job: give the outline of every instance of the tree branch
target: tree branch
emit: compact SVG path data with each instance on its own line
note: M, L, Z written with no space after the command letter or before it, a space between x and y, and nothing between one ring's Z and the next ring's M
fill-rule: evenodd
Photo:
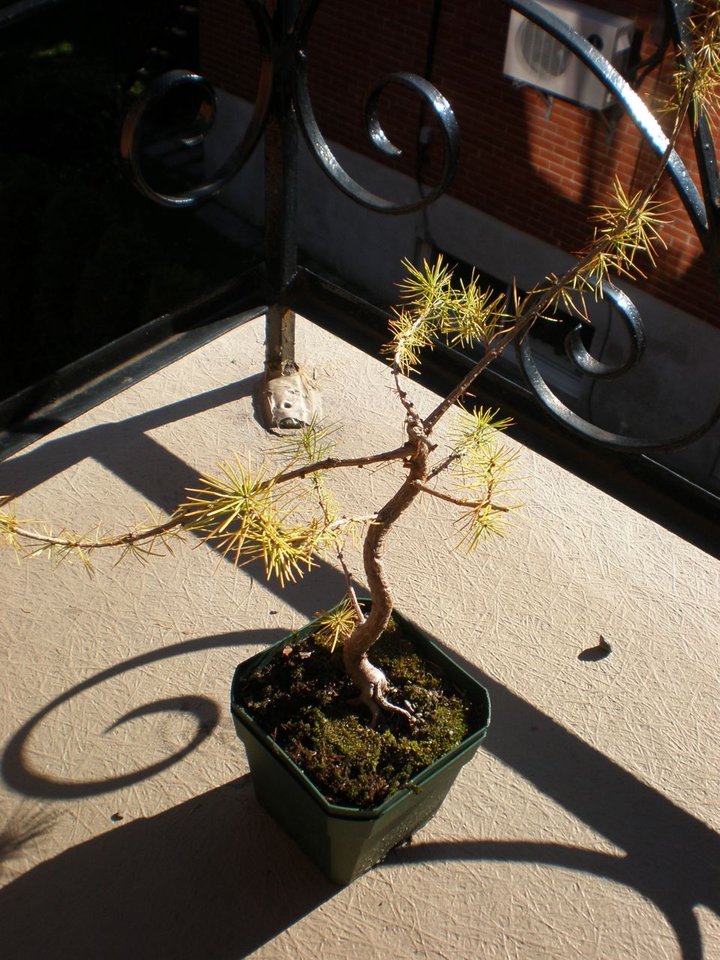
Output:
M416 484L417 489L439 499L457 506L463 507L476 508L484 506L491 502L491 496L486 497L481 500L473 500L455 497L451 495L427 486L423 484ZM497 504L493 504L493 509L502 512L508 512L510 508Z
M278 475L268 482L274 484L284 483L292 480L301 479L315 473L325 470L367 466L376 463L403 460L413 454L415 448L412 443L408 442L400 447L382 453L355 458L344 458L330 457L318 462L297 468Z
M7 531L14 536L25 540L50 546L57 546L90 550L108 547L129 546L151 539L156 539L183 525L182 513L176 511L170 519L153 527L95 540L84 539L80 537L74 537L69 535L65 537L47 535L15 524Z

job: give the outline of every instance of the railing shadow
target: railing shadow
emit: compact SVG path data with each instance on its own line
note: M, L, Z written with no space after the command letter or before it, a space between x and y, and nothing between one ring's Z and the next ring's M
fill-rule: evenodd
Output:
M336 888L325 882L280 831L270 826L250 795L245 777L152 818L140 820L73 848L30 871L0 893L0 918L4 942L17 948L11 954L32 960L53 955L53 943L93 944L106 957L232 958L244 956L329 898ZM530 862L598 876L629 887L658 907L673 928L684 960L701 960L705 955L693 907L702 905L720 915L720 838L713 830L526 701L453 654L491 690L494 718L485 748L568 811L624 851L617 855L552 842L485 840L472 837L448 842L420 842L393 852L382 869L392 870L394 865L439 860ZM133 716L170 708L193 712L199 724L194 739L155 766L99 781L59 781L32 770L24 751L32 731L62 703L120 674L187 653L244 644L267 644L283 631L268 630L199 638L145 653L99 673L62 694L36 714L11 739L2 762L6 783L27 796L61 801L96 795L131 785L176 763L210 734L217 719L217 706L207 698L192 696L177 704L160 701L133 711ZM32 923L38 903L51 904L43 924ZM276 865L283 863L282 890Z
M194 798L156 816L124 824L44 862L0 891L0 920L4 956L27 960L65 957L152 960L236 960L247 955L332 897L338 888L326 881L261 810L254 798L248 775ZM282 862L282 872L270 866Z
M102 955L109 958L173 956L174 960L229 960L248 954L330 898L338 889L324 880L280 830L271 825L252 797L249 776L197 797L155 817L135 821L71 849L38 866L0 892L0 924L10 955L32 960L53 956L56 944L72 944L76 956ZM468 664L463 664L490 688L495 716L485 748L624 852L618 855L551 842L466 839L418 842L394 851L380 869L392 871L397 865L441 860L527 862L598 876L638 892L662 912L674 930L683 960L704 960L703 944L693 908L701 904L720 915L720 838L707 826L524 700ZM162 658L239 643L237 634L189 641L124 662L78 685L39 713L17 734L5 760L9 783L30 796L59 799L95 794L127 785L121 777L97 783L67 785L35 774L23 760L23 744L30 732L58 703L117 674ZM264 634L243 636L242 643L266 643ZM37 924L37 903L45 903L43 923ZM183 753L177 752L165 765L175 762Z
M0 919L4 955L30 960L65 955L68 949L77 957L148 958L171 956L177 960L221 960L245 956L326 900L337 890L309 865L301 853L264 814L253 798L248 775L154 817L139 819L68 850L38 866L0 891ZM61 694L28 720L10 740L1 759L4 782L25 796L47 800L74 800L126 788L173 766L211 735L218 720L219 706L210 698L194 695L156 701L132 711L110 725L115 726L134 717L171 709L193 714L197 722L196 734L181 749L151 766L99 780L59 780L33 769L27 750L28 739L62 704L118 676L171 658L209 650L272 643L287 632L280 628L196 638L142 654L97 673ZM50 823L32 821L17 838L8 824L6 851L9 859L17 846L46 830ZM283 863L283 874L262 865ZM42 923L38 923L38 905L42 905Z
M147 767L99 780L83 781L76 779L60 780L34 770L28 756L27 744L40 725L65 703L111 679L171 658L214 649L240 648L244 645L268 645L282 638L289 631L279 628L237 632L188 640L150 651L114 665L80 682L51 701L24 723L8 741L3 752L0 768L5 784L24 796L44 799L67 800L102 794L128 787L158 774L176 764L196 749L212 734L220 719L220 708L212 699L193 693L155 701L138 707L108 724L108 731L123 723L150 714L164 712L178 712L193 715L197 727L192 738L174 753Z
M100 424L65 436L49 438L43 443L0 463L0 491L7 495L18 496L87 459L92 459L108 468L132 487L142 491L146 481L150 483L165 453L169 459L163 465L182 464L180 480L190 471L189 467L147 436L147 432L252 396L260 376L251 377L150 410L115 423ZM177 504L176 496L183 493L179 490L171 468L167 477L162 475L165 492L161 495L168 508ZM142 455L155 449L155 456L145 465L136 444L144 444Z
M685 876L669 882L657 879L646 865L624 857L581 848L546 842L461 840L457 841L420 843L398 851L392 857L398 863L424 863L435 860L446 861L492 861L537 864L595 876L632 888L652 902L664 915L674 932L682 960L701 960L705 957L699 925L691 904L684 896L678 897Z
M227 958L245 955L333 893L291 846L259 826L264 820L242 779L151 819L128 824L71 850L29 872L0 894L0 915L4 942L17 947L9 954L28 958L52 956L56 943L94 943L87 955L121 956ZM532 705L465 662L464 666L490 688L495 717L485 748L578 818L626 852L618 857L552 843L487 841L471 838L450 843L421 843L394 853L386 865L440 859L496 859L539 862L603 876L634 889L658 906L673 926L684 960L700 960L704 953L692 907L703 905L720 916L720 839L714 831ZM129 419L48 442L0 466L0 490L22 492L91 456L164 510L173 508L183 489L196 480L191 468L145 434L149 430L249 394L253 382L252 378ZM61 703L110 677L153 661L198 649L268 641L268 636L233 635L195 640L145 654L108 669L71 689L39 711L12 737L3 759L3 773L9 785L28 796L61 799L97 794L129 785L177 762L208 735L217 720L217 705L198 696L150 705L133 713L169 708L187 710L197 718L197 731L191 743L150 769L86 784L55 782L29 768L24 748L31 731ZM342 591L343 579L334 568L323 564L323 576L282 594L284 601L308 615ZM266 856L285 858L295 872L280 891L274 871L263 871L257 844L266 844ZM35 922L38 902L59 905L46 925Z
M253 376L228 385L112 423L91 427L66 437L51 438L39 446L0 463L0 493L17 497L87 459L93 459L161 510L171 512L184 500L186 489L197 485L198 472L151 437L149 431L253 395L259 377ZM345 580L339 570L319 559L311 589L305 584L288 584L281 589L275 580L264 581L265 587L281 596L284 602L310 618L320 609L336 603L345 591ZM244 568L252 576L260 570L256 563ZM230 455L229 449L221 454Z
M720 916L720 836L709 827L587 743L546 714L488 676L453 651L447 651L488 688L493 706L493 721L483 747L566 810L624 851L623 857L556 843L468 839L449 842L419 842L394 852L386 865L434 860L494 860L540 863L597 875L630 887L659 907L674 930L683 960L701 960L705 956L693 907L703 905Z

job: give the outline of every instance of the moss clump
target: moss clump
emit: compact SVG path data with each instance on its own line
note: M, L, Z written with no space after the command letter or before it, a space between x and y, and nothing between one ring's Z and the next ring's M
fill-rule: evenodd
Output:
M365 808L377 806L424 768L458 745L479 724L473 702L442 675L440 668L420 657L410 637L393 621L373 649L373 660L384 670L392 686L392 698L397 704L410 703L416 719L412 725L402 716L384 712L376 728L371 728L365 714L359 715L350 702L355 692L343 669L340 651L331 652L325 647L314 643L312 637L284 648L279 656L247 681L242 694L243 705L332 803Z

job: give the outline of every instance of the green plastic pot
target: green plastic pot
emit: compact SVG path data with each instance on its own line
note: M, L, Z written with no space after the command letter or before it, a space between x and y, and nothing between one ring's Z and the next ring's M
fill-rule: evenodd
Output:
M454 749L413 777L408 786L396 792L375 808L363 809L330 803L298 767L241 705L239 693L244 680L255 671L263 667L287 645L297 643L314 630L314 622L237 666L232 685L231 708L236 730L246 749L257 800L286 831L330 880L338 884L346 885L386 857L390 850L407 840L437 812L463 765L471 759L485 735L490 721L490 703L487 691L416 625L394 611L394 616L413 639L419 651L432 662L459 688L468 693L478 706L479 726Z

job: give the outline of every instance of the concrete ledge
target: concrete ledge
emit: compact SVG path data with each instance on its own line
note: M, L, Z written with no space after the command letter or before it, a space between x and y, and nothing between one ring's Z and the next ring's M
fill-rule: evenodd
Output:
M447 804L413 842L344 891L329 886L257 806L226 704L236 662L303 623L343 589L339 570L327 561L308 580L281 593L254 568L235 571L203 543L186 543L146 566L99 557L94 579L75 564L54 569L42 559L18 565L10 552L0 553L3 676L0 930L6 955L27 960L73 957L224 960L251 955L264 958L514 958L713 959L720 941L717 648L720 601L720 563L540 457L519 447L522 510L509 532L472 559L453 551L452 516L434 502L421 504L393 539L388 560L399 607L455 652L491 689L494 723L477 759L463 772ZM257 461L274 443L253 417L252 390L263 361L263 324L260 318L235 329L126 390L0 465L0 491L19 494L18 515L53 519L72 528L121 527L146 513L170 511L197 473L236 453ZM340 449L370 452L401 440L400 419L384 365L299 320L299 358L320 378L328 420L351 408ZM393 482L386 469L347 475L335 487L360 512L376 507ZM588 653L603 635L613 644L612 654L600 661ZM435 399L420 387L414 391L421 412Z

